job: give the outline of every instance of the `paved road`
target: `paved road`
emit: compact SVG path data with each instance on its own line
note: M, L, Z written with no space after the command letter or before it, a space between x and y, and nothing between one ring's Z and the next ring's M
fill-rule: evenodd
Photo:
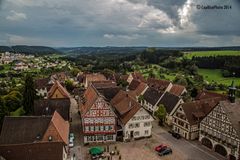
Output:
M75 99L73 98L71 98L70 116L72 117L72 122L70 124L70 132L74 133L75 137L74 143L74 147L70 149L70 156L73 156L75 153L76 160L84 160L83 157L82 151L82 147L83 137L81 136L82 134L81 124L80 115L78 113L78 105Z
M196 141L188 141L184 139L183 138L178 140L173 137L165 130L157 125L157 121L153 123L153 128L152 132L153 136L157 137L160 143L164 143L169 145L172 147L173 151L176 150L181 153L185 158L186 156L186 160L225 160L223 157L212 151L203 146Z

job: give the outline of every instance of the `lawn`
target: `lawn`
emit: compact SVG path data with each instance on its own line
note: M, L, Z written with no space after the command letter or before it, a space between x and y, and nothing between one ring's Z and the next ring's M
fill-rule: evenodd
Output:
M175 79L176 75L175 73L172 73L168 74L163 72L162 73L160 69L162 68L161 66L154 64L152 64L151 67L147 68L144 66L134 65L134 70L139 72L142 73L145 78L148 78L150 73L153 72L153 74L154 74L156 78L160 79L164 79L160 77L164 76L166 80L174 81L173 80Z
M185 57L189 59L192 59L193 56L198 57L214 56L240 56L240 51L195 51L197 52L193 52L185 53L184 56Z
M199 69L199 74L203 76L205 80L209 82L210 83L214 81L220 84L229 85L231 85L232 80L236 81L235 82L235 84L239 85L240 83L240 78L232 78L234 77L225 78L223 77L220 69Z

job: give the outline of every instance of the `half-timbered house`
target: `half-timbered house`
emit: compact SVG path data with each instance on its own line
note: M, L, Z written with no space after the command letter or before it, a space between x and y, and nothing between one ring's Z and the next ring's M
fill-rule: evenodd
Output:
M88 87L81 98L79 108L81 114L83 131L84 137L84 143L99 142L107 142L116 141L116 116L110 104L106 101L104 96L99 93L95 87L92 84L88 86Z

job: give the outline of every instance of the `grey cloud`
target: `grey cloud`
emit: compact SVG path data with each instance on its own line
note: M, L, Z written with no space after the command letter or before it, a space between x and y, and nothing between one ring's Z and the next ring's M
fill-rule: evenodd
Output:
M2 3L0 14L0 43L4 44L10 43L9 39L11 38L11 43L16 42L21 42L39 45L43 44L73 46L81 45L94 46L119 45L138 45L161 46L184 46L193 45L197 46L212 45L226 45L225 39L227 39L229 45L237 43L239 39L239 30L240 26L238 15L240 15L240 8L239 1L230 0L234 7L231 11L225 12L221 11L206 11L196 10L194 6L188 10L185 15L179 15L179 10L182 9L187 0L94 0L43 0L39 1L27 0L7 0ZM26 14L27 18L22 21L15 22L5 20L11 10ZM207 3L204 0L190 0L194 4L198 4ZM184 25L181 24L181 20L184 16L188 18ZM221 0L211 0L211 2L216 2ZM209 42L214 40L214 44Z

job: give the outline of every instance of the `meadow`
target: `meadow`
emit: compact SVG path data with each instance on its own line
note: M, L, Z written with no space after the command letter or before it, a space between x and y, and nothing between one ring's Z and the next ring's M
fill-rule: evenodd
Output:
M223 77L220 69L200 69L199 68L198 73L203 76L204 80L205 80L210 83L212 82L216 82L220 84L229 85L227 86L231 85L232 81L233 80L234 80L236 85L240 85L240 78L236 78L230 77L227 78Z
M201 57L216 56L240 56L240 51L231 51L225 50L227 51L203 51L189 52L184 54L184 57L190 59L195 56L196 57Z

